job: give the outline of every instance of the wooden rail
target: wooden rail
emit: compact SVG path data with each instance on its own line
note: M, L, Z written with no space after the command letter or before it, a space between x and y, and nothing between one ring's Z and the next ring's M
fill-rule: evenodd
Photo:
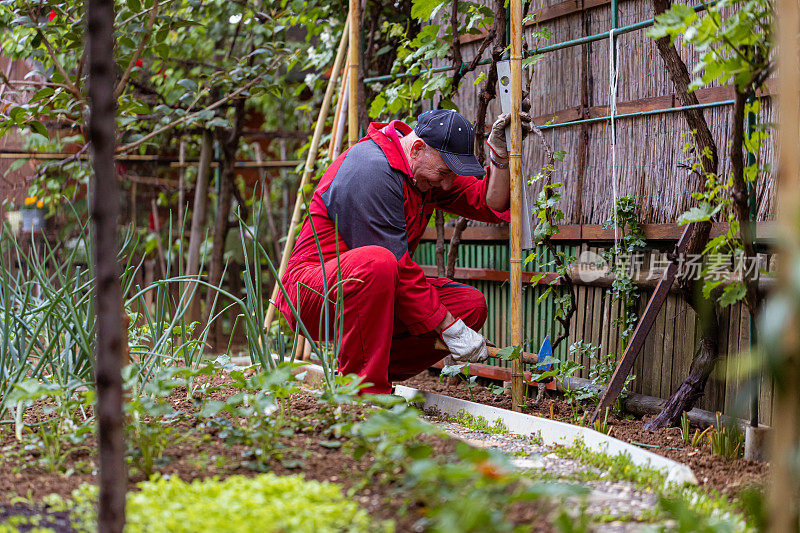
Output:
M546 7L534 12L538 13L537 18L524 24L525 28L541 23L578 13L584 10L610 4L610 0L566 0L556 4ZM462 46L485 38L487 32L483 30L479 34L464 34L459 37L459 42Z
M598 224L567 224L559 227L559 233L552 237L553 242L614 241L614 228L605 228ZM508 226L477 226L466 228L461 236L462 241L508 241ZM677 241L681 236L684 226L670 223L642 225L646 240L651 241ZM777 235L775 222L758 222L756 232L758 242L765 243L773 241ZM726 223L714 223L711 232L711 239L727 232L728 227ZM436 241L436 229L428 227L422 235L422 241ZM453 227L445 227L445 239L452 239Z

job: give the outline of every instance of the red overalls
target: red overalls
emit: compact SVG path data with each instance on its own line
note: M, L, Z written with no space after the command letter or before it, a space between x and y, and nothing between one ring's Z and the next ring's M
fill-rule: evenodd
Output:
M395 143L379 130L387 124L372 123L360 144L372 140L380 150L354 146L339 156L323 175L310 202L309 209L325 262L324 269L329 289L335 287L340 267L344 300L344 324L338 370L344 374L356 373L372 384L366 391L376 393L390 393L391 382L410 378L443 358L443 352L432 349L437 336L434 329L444 318L448 310L476 331L482 326L487 314L485 298L477 289L442 278L425 278L421 268L411 258L435 208L480 221L497 223L508 220L508 212L499 213L489 208L485 202L488 179L458 176L449 191L434 189L422 194L405 173L405 160ZM402 196L402 204L396 204L404 213L395 213L404 224L401 246L385 245L385 233L397 232L397 224L387 230L377 221L365 222L375 228L344 228L338 214L339 234L337 238L335 221L329 218L326 193L335 180L363 180L364 184L374 183L376 170L382 171L381 165L386 165L386 177L400 176L400 182L389 180ZM305 220L282 281L305 326L316 341L326 336L323 317L323 271L310 220ZM369 208L374 203L394 205L374 192L375 188L365 185L363 192L350 190L353 214ZM328 338L332 340L336 316L335 289L329 295ZM277 303L293 330L296 326L288 304L280 294ZM345 162L350 152L354 150L369 157L369 164ZM347 236L355 230L359 231L358 247L348 248L342 235ZM412 130L406 125L396 120L393 124L403 136ZM373 233L377 245L369 244ZM340 261L337 265L337 240Z

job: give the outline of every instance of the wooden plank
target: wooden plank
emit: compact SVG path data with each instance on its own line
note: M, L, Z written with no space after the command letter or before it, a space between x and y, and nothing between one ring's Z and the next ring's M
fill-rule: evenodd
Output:
M672 296L668 296L665 307L664 334L662 369L662 375L660 389L660 398L668 398L675 389L673 383L673 365L675 358L674 346L676 304L677 297Z
M647 336L664 302L677 274L677 267L676 263L671 263L664 271L657 287L649 301L645 310L640 319L629 343L607 387L605 388L597 407L592 416L592 421L596 420L599 414L613 405L620 393ZM686 252L694 227L691 223L686 228L677 246L677 253L682 254Z
M528 27L532 26L581 12L583 10L610 4L610 0L565 0L557 4L543 7L534 13L539 14L536 18L525 23L523 27ZM459 36L459 44L464 45L484 39L487 34L487 30L482 30L477 34L463 34Z
M724 406L724 413L732 415L735 413L741 415L739 402L740 398L741 386L738 376L738 349L741 305L733 305L730 310L726 347L727 357L725 370L726 382L726 394Z
M665 373L663 367L665 360L664 347L665 349L666 308L666 304L671 297L667 296L667 301L661 310L657 317L655 327L654 325L653 346L654 350L652 355L653 377L651 388L651 396L662 397L662 390L664 379L669 379L669 372ZM669 357L666 357L666 362L669 363Z
M581 108L577 106L562 109L533 117L533 121L538 127L547 124L561 124L587 118L604 118L610 115L610 106L593 106L586 108L586 116L581 115ZM627 101L617 102L617 115L635 113L659 111L673 109L681 105L676 95L670 94ZM734 100L734 88L730 86L697 89L695 93L700 104L709 104ZM758 94L762 97L769 97L775 94L775 86L774 79L768 79L767 84L767 89Z
M602 297L603 295L603 288L592 288L592 301L591 342L596 345L601 345L601 332L603 305ZM588 378L592 363L591 359L587 357L586 360L586 366L585 377ZM592 249L594 253L599 254L601 250L596 247Z

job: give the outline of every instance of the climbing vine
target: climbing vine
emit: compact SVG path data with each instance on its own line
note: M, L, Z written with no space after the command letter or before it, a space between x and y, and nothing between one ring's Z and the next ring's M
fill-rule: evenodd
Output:
M622 342L622 350L626 346L635 329L638 319L637 307L640 295L633 274L638 267L637 261L638 253L645 249L646 244L642 227L637 216L637 205L633 196L624 196L618 198L612 210L610 217L604 224L603 228L614 227L618 236L613 247L604 251L602 255L610 266L609 272L614 275L610 295L614 302L622 302L621 315L612 323L621 327L620 338Z

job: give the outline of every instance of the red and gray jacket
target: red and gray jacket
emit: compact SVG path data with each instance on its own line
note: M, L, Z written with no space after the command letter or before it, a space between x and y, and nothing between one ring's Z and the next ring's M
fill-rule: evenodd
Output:
M325 261L337 258L337 226L339 254L361 246L378 245L392 252L399 262L399 284L395 307L397 320L415 335L431 331L443 320L447 312L434 289L427 281L420 266L411 259L435 208L474 220L491 223L508 222L510 213L494 211L485 204L489 175L484 179L457 175L449 191L434 188L424 193L419 191L406 171L407 167L404 155L394 141L381 131L387 123L371 123L366 136L338 157L323 175L310 202L309 210ZM311 225L306 218L282 279L290 299L296 303L297 276L306 268L319 267L320 259ZM276 303L293 328L295 324L288 305L280 294ZM390 123L402 136L410 133L412 128L399 121Z

